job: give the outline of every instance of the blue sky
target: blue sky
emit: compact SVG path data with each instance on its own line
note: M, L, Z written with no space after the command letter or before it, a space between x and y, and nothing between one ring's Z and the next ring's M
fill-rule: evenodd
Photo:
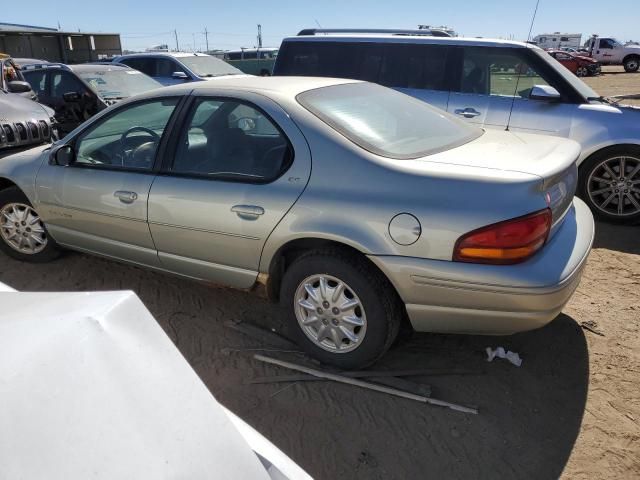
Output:
M172 31L176 28L181 50L205 49L204 28L209 31L209 47L226 49L255 46L256 24L262 24L264 46L278 46L283 37L297 33L300 29L317 26L316 21L325 28L338 27L413 28L419 23L451 26L462 35L522 39L526 39L536 0L433 1L401 0L378 2L355 0L318 0L314 1L266 0L215 1L211 0L174 1L158 0L83 0L37 0L25 8L2 9L0 21L56 27L58 21L64 30L122 33L123 48L140 49L161 43L176 47ZM557 31L583 34L583 39L593 33L615 36L620 40L640 40L640 0L541 0L532 35Z

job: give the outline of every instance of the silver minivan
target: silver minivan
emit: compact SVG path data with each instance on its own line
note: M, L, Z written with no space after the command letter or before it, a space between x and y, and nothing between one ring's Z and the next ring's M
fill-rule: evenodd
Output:
M616 223L634 223L640 220L640 109L621 105L599 95L540 48L521 42L485 39L445 38L408 33L364 33L345 30L304 30L298 36L284 39L274 69L274 75L323 76L364 80L388 86L425 101L481 127L560 136L578 141L583 149L578 160L579 178L578 193L597 216Z

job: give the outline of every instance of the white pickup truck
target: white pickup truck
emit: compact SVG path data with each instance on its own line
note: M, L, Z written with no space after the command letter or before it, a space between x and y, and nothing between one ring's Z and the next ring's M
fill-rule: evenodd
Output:
M620 42L614 38L609 37L607 38L593 35L586 43L585 46L589 51L592 58L604 65L623 65L626 72L637 72L640 66L640 46L634 45L629 45L625 46Z

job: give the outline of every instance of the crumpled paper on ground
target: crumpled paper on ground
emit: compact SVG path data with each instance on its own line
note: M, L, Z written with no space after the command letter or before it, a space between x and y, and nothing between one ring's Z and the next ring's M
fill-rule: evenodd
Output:
M505 351L504 347L499 347L494 350L490 347L487 347L486 350L488 358L487 359L488 362L492 362L496 357L508 360L509 362L518 367L520 367L522 363L522 359L520 358L518 353L510 351Z

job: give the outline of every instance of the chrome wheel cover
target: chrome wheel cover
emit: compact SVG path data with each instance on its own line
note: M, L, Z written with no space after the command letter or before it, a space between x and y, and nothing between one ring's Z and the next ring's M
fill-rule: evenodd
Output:
M0 211L0 235L3 241L11 248L21 253L33 255L41 252L47 246L47 237L44 225L37 213L28 205L20 203L7 203Z
M332 353L345 353L353 351L361 345L366 333L367 323L365 312L361 301L352 289L345 282L335 277L323 274L309 276L300 283L295 293L294 300L294 311L300 327L307 337L317 346Z
M636 60L630 60L632 61L628 61L626 65L628 69L633 70L637 70L639 62Z
M587 189L589 197L594 206L606 214L621 217L640 214L640 158L629 156L617 156L602 161L592 170L587 180Z

